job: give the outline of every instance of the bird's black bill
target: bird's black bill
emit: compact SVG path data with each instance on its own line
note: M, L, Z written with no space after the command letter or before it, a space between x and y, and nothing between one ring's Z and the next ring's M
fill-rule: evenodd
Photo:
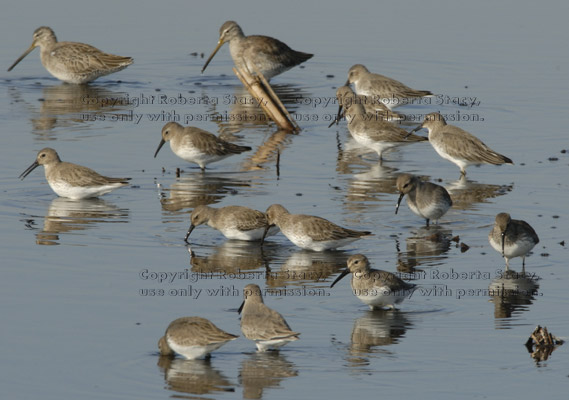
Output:
M165 143L165 141L163 138L160 142L158 147L154 155L154 157L155 159L157 155L160 150Z
M191 233L195 227L195 225L191 224L185 237L184 240L187 244L188 242L189 244L188 239Z
M39 166L39 163L36 161L26 169L19 177L19 179L23 180L24 178L36 168Z
M335 287L333 286L350 272L349 269L346 268L336 279L331 285L330 288Z
M398 212L398 210L400 206L400 204L404 196L404 195L405 194L401 193L398 199L396 206L395 214L399 213Z

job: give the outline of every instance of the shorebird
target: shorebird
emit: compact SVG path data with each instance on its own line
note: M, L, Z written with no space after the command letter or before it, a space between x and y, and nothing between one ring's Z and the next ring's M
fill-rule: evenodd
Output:
M355 94L350 86L345 85L340 87L336 91L336 96L339 105L336 119L328 126L331 127L335 122L338 123L342 116L342 109L347 110L353 103L359 103L364 107L365 113L373 115L375 119L384 119L385 121L402 120L403 116L390 110L379 98L375 97L360 95Z
M451 125L447 125L445 119L441 114L435 112L426 115L424 122L416 128L411 131L410 134L424 128L428 129L428 135L429 141L435 150L441 157L450 161L457 165L461 171L461 175L466 175L466 167L473 165L478 165L483 163L496 165L505 164L514 164L511 159L492 150L479 139L468 132L458 127Z
M407 195L407 203L412 212L421 217L426 219L426 225L428 228L430 220L436 221L445 214L452 205L452 200L447 190L442 186L429 182L422 181L419 177L408 174L402 174L397 177L396 186L400 194L396 206L395 214L397 214L400 204L404 196Z
M323 218L315 216L296 214L291 214L281 204L274 204L269 206L266 212L267 219L269 226L276 225L287 238L298 247L305 249L316 251L322 251L339 248L359 239L364 236L372 235L370 231L357 231L341 227Z
M210 321L204 318L198 317L183 317L175 320L170 323L165 332L164 336L159 339L158 346L161 355L166 356L172 356L177 353L190 360L202 358L211 358L210 353L219 348L228 342L237 338L238 336L226 332L220 329Z
M36 159L20 176L22 180L38 166L43 165L45 172L45 176L52 190L59 196L74 199L81 199L95 197L108 193L115 189L128 185L128 181L132 178L114 178L103 176L91 169L83 166L66 162L62 162L55 150L50 148L44 148L38 152Z
M380 164L383 160L382 155L384 151L390 148L412 143L427 141L428 139L424 137L408 133L407 131L371 114L366 114L363 105L356 103L352 103L346 111L346 117L348 120L348 129L350 133L358 143L373 150L378 153Z
M169 141L171 149L176 155L186 161L198 164L203 172L207 164L219 161L229 156L251 150L251 147L237 145L223 140L211 133L196 127L184 127L176 122L167 122L162 129L162 138L154 155L154 159L164 144Z
M267 80L294 67L311 58L314 55L293 50L284 43L276 39L270 37L257 35L245 36L240 26L235 21L227 21L220 27L220 36L216 47L205 63L201 72L203 73L214 56L224 43L229 42L230 53L235 65L239 69L245 68L251 72L255 71L253 64L264 75Z
M489 242L494 249L502 254L506 262L506 271L509 271L509 259L522 256L523 262L522 267L525 274L525 257L539 242L538 236L533 228L526 222L522 220L512 220L509 213L498 213L495 218L495 223L488 236Z
M87 44L72 42L58 42L52 29L44 26L34 30L32 45L8 68L9 72L36 47L40 47L40 55L41 63L51 75L64 82L76 84L83 84L94 80L98 78L122 70L134 62L132 58L105 53L94 47Z
M263 239L264 232L268 225L266 217L263 212L242 206L228 206L220 208L215 208L204 205L199 205L193 209L190 217L191 223L184 241L188 242L188 238L195 227L203 224L207 224L211 227L221 232L226 238L249 241L257 241ZM273 235L278 232L278 228L274 227L268 231L267 236Z
M347 262L347 267L335 280L330 287L332 287L346 275L352 272L351 286L354 294L361 301L369 306L371 310L380 309L387 307L395 310L395 304L400 304L406 297L411 296L417 285L407 283L394 274L387 271L371 269L368 258L362 254L357 254L350 257Z
M292 331L283 316L265 305L262 296L259 286L254 284L248 284L243 290L244 296L244 300L238 311L241 315L241 329L246 338L255 341L257 349L263 352L269 349L277 349L291 341L295 341L299 339L300 333Z
M371 96L380 100L390 109L392 109L406 103L408 98L418 98L433 95L432 92L424 90L415 90L394 79L379 74L371 73L364 65L356 64L351 67L348 73L348 78L345 85L354 84L355 92L359 95Z

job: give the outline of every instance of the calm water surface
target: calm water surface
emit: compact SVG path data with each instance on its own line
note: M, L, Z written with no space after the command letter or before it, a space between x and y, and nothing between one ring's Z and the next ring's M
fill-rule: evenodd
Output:
M416 397L441 399L567 397L569 363L567 344L555 350L548 360L535 362L522 344L538 323L564 339L568 336L567 290L568 190L567 94L569 87L569 59L566 52L568 6L550 2L403 3L349 2L326 7L291 1L269 6L262 2L223 3L91 2L79 7L72 1L10 2L0 17L5 69L30 45L34 28L50 25L61 40L88 42L106 51L135 57L135 65L83 88L60 83L42 68L37 49L12 71L0 73L3 169L0 205L2 256L0 303L2 322L0 385L6 398L21 399L287 398ZM457 123L514 160L515 166L469 168L467 181L459 180L459 168L440 158L426 142L389 152L382 166L351 139L344 123L328 130L335 89L345 82L348 68L356 63L438 95L430 103L405 106L397 110L420 117L431 110L461 118ZM272 203L282 203L293 212L319 215L345 226L373 231L375 235L341 251L322 254L298 250L281 235L272 237L262 250L256 245L230 242L208 227L200 226L191 234L191 253L183 241L192 208L199 204L222 206L236 204L264 210ZM210 362L159 359L156 343L171 319L188 315L203 315L228 332L239 333L238 309L244 285L253 282L268 290L265 303L281 312L302 338L275 354L257 354L253 343L242 337L216 352ZM202 76L199 69L216 44L219 26L227 19L239 21L246 34L266 34L280 38L295 49L315 53L314 59L272 80L276 89L303 129L293 136L264 121L234 76L227 46L220 51ZM94 200L72 201L56 197L39 169L22 181L17 178L43 146L56 148L63 160L83 164L110 176L132 176L132 186ZM348 279L329 289L349 255L364 252L376 267L412 276L421 288L395 312L371 312L351 294ZM168 145L153 159L166 118L176 115L183 124L198 126L254 150L212 165L205 174L174 156ZM526 266L539 280L503 278L504 260L488 245L487 236L496 214L503 211L531 223L541 238ZM427 231L405 204L395 216L395 177L402 172L421 174L448 187L456 203L439 224ZM490 297L487 288L517 285L535 294L503 297ZM185 272L188 279L159 282L158 272ZM245 123L225 119L228 114L254 116ZM521 259L513 259L511 269L521 271ZM280 156L279 176L276 167L277 152Z

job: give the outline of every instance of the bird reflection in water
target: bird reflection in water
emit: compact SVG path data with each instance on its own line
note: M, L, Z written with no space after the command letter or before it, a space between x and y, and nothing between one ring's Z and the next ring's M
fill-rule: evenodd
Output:
M127 93L113 91L106 87L94 85L72 85L63 83L58 85L44 87L39 102L39 108L33 103L28 102L18 88L11 88L9 92L16 103L23 105L27 109L33 128L33 132L40 140L56 140L57 134L53 131L59 128L75 128L100 121L106 121L134 123L132 111L135 106Z
M166 356L159 356L158 365L164 374L164 379L169 390L180 393L187 393L197 395L215 394L217 392L235 392L235 385L218 370L212 366L210 360L188 360ZM172 396L177 398L177 395Z
M51 201L44 220L43 229L36 234L36 244L41 245L56 245L60 244L60 234L72 234L81 231L91 229L100 224L111 223L129 223L129 209L120 208L104 200L97 198L79 200L75 200L59 197Z
M258 352L252 353L242 361L239 373L239 382L243 388L243 398L248 399L262 399L265 389L278 388L283 380L298 376L298 371L295 365L287 360L280 352Z
M524 311L529 310L529 306L536 300L536 296L540 296L539 290L539 275L532 273L521 273L511 270L506 271L501 271L489 286L490 301L494 303L494 315L496 323L496 329L510 329L516 323L517 317Z
M432 225L428 227L423 226L412 232L409 237L405 239L406 243L406 251L401 251L400 246L399 239L396 239L396 247L398 262L397 271L404 273L412 273L416 272L415 268L421 265L435 266L440 264L449 256L447 254L451 247L452 231L439 225Z

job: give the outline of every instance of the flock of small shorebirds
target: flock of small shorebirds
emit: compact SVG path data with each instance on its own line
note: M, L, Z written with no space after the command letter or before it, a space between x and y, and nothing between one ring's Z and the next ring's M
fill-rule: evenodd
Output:
M457 165L464 176L469 165L488 164L513 164L512 160L494 151L473 135L456 126L448 125L439 113L428 114L421 125L409 132L388 121L400 119L400 115L390 110L399 102L389 101L385 104L374 99L407 99L433 95L428 91L414 90L395 80L369 71L364 65L357 64L350 68L346 85L339 88L336 94L350 133L357 142L377 152L381 163L383 152L391 147L428 140L439 155ZM344 228L317 216L292 214L280 204L273 204L264 212L240 206L214 208L204 205L196 207L191 214L191 224L185 239L186 243L195 226L207 224L229 239L264 242L265 237L281 232L298 247L315 251L324 251L341 247L373 233ZM41 63L53 76L67 83L83 84L132 65L133 59L105 53L87 44L58 41L50 27L40 27L34 32L32 46L14 62L9 71L36 47L40 47ZM229 21L221 25L218 44L204 65L202 73L223 44L227 42L236 67L254 70L253 64L269 79L311 58L312 54L295 51L277 39L264 36L245 36L237 23ZM21 180L42 164L48 184L57 195L73 199L96 197L128 184L129 178L114 178L103 176L86 167L61 161L56 151L48 147L39 151L34 163L20 175ZM332 287L347 274L352 273L351 287L358 298L372 309L393 308L414 291L416 286L387 271L372 269L366 256L357 253L348 259L346 268L333 283ZM263 304L260 286L249 284L244 289L244 301L239 310L243 335L255 342L259 351L275 349L297 339L300 333L292 331L282 315ZM158 344L161 355L179 354L189 359L208 357L212 351L238 337L222 330L206 319L198 317L183 317L172 322ZM252 149L221 140L213 134L196 127L186 127L170 121L162 128L162 137L154 157L167 141L177 157L198 164L203 172L208 164ZM407 194L407 204L414 213L429 222L440 219L453 204L446 188L409 174L400 174L395 183L400 194L397 203L396 214L403 197ZM524 221L511 219L508 213L499 213L489 236L490 245L505 258L507 271L511 257L522 257L525 271L525 257L540 240L530 225ZM415 135L422 128L428 129L428 138Z

